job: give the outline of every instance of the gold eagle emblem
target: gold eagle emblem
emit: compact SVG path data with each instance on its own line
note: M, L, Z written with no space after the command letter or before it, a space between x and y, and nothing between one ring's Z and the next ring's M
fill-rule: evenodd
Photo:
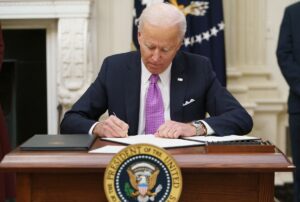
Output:
M155 190L156 191L152 191L154 188L156 184L157 178L159 174L160 170L159 171L156 167L152 172L148 167L153 167L147 163L142 163L143 167L136 169L128 168L127 171L129 178L130 183L134 190L131 194L131 197L138 198L136 199L140 202L145 202L149 200L153 201L156 195L161 191L162 187L161 185L158 185Z

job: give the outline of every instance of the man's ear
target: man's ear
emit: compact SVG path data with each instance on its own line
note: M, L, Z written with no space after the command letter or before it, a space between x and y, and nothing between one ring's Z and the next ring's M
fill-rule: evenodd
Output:
M183 41L184 40L180 40L177 47L177 52L179 50L182 45Z
M137 37L139 45L141 45L141 34L142 33L138 32L138 36Z

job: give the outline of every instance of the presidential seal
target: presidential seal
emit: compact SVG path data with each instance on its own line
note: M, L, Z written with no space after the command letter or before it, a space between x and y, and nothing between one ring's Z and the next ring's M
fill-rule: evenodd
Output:
M135 145L131 145L125 148L113 157L105 171L104 180L104 187L106 196L109 202L116 202L120 201L125 202L146 202L157 201L161 202L170 201L179 201L182 188L182 177L180 169L171 155L164 149L148 144L137 144Z

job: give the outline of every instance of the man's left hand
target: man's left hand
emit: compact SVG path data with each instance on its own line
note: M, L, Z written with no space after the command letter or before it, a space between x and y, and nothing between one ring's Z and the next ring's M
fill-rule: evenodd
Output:
M181 136L186 137L190 136L194 136L196 131L194 126L193 126L189 123L182 123L174 121L168 120L170 121L167 121L159 127L157 131L154 135L157 137L168 138L178 138Z

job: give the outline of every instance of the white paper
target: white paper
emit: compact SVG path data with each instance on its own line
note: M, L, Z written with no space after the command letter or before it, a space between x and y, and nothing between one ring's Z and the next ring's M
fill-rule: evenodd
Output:
M257 140L261 139L256 137L250 136L245 136L233 135L229 135L227 136L201 136L185 137L184 139L197 141L210 143L219 142L239 141L246 140Z
M204 143L179 139L160 138L150 134L145 134L147 135L141 135L129 136L125 138L101 138L104 140L131 145L132 144L136 144L145 143L154 145L159 147L166 148L183 147L200 145L204 145Z
M106 145L108 146L104 146L90 151L87 153L117 153L126 147L127 146L118 146Z

